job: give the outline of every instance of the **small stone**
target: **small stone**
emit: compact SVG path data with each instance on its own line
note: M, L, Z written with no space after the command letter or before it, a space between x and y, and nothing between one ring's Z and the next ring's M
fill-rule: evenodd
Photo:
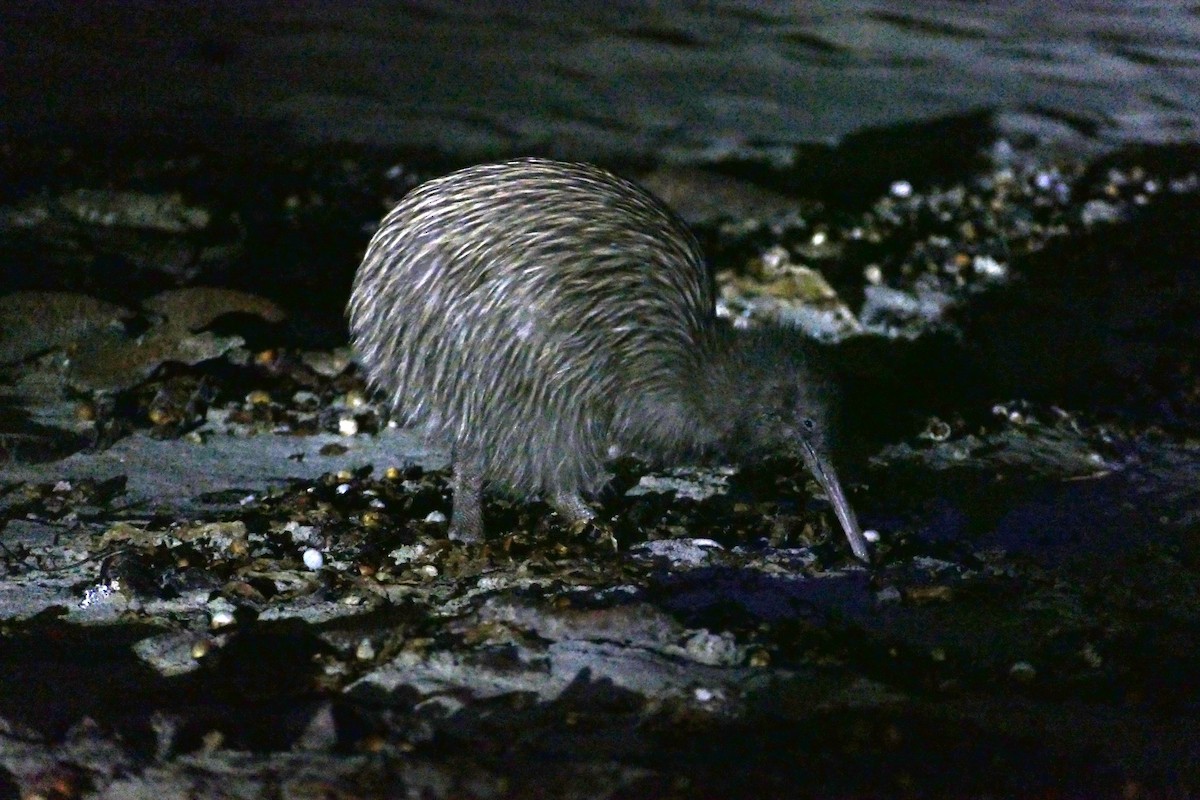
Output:
M958 252L954 256L946 266L946 270L952 274L957 274L971 263L971 258L966 253Z
M776 245L761 254L760 261L763 274L767 276L771 276L778 275L790 262L790 256L786 248Z
M1115 205L1102 199L1094 199L1085 203L1081 211L1081 221L1086 226L1091 226L1101 223L1117 223L1121 218L1120 209Z
M389 556L397 566L401 566L410 562L424 555L427 551L427 547L422 544L419 543L400 547L390 552Z
M314 548L307 548L303 554L303 560L306 567L313 571L320 570L324 563L324 559L322 553L318 550Z
M913 188L911 182L900 180L892 183L889 189L889 193L894 197L903 199L911 196L913 192Z
M351 362L350 347L338 347L331 351L322 350L314 351L305 351L300 355L302 362L316 373L328 378L335 378L346 370Z
M253 390L246 395L246 404L253 406L259 406L271 404L271 396L266 390Z
M896 603L902 599L901 593L897 587L893 586L885 586L875 594L876 602L882 605Z
M208 639L200 639L193 643L190 651L192 659L196 660L200 660L207 656L211 651L212 645Z
M294 520L287 523L283 527L283 531L287 533L291 536L293 542L299 545L304 544L308 544L319 541L319 535L316 526L306 525Z
M1020 661L1015 663L1010 667L1009 676L1014 680L1020 683L1030 683L1035 679L1037 674L1036 669L1032 664L1026 661Z
M947 423L935 417L929 420L926 430L920 435L925 438L935 442L944 442L950 438L952 431L951 427Z
M210 628L217 629L225 627L233 624L235 620L232 611L225 609L219 609L212 613L210 624Z
M698 663L713 666L731 666L741 661L741 654L733 636L727 632L719 634L712 633L707 630L700 630L693 633L686 641L683 648L684 652L689 658Z
M446 515L442 512L438 511L432 511L424 518L424 522L431 523L445 523L447 519Z
M880 535L878 531L873 529L868 529L863 531L862 532L863 538L870 543L877 543L880 539Z
M338 424L338 430L341 435L350 436L356 435L359 431L359 426L357 420L352 417L344 417L339 419Z
M360 661L370 661L374 659L376 654L375 648L369 639L365 638L361 640L356 649L355 654L356 659Z
M223 746L224 742L224 735L220 730L213 729L204 734L201 739L202 745L201 753L211 754Z
M991 256L983 255L976 255L972 263L972 267L975 273L981 276L989 278L1001 278L1005 276L1008 270L1006 265L1002 264Z

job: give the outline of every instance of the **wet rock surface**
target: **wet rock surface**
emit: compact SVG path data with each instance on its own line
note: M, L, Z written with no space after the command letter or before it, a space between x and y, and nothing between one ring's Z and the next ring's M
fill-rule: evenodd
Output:
M482 797L1187 796L1200 783L1200 569L1200 391L1196 220L1200 205L1200 151L1183 147L1130 151L1082 166L984 140L954 176L881 171L841 194L805 193L806 172L743 163L669 177L676 189L726 179L746 201L722 214L701 202L693 216L720 278L723 314L736 326L786 320L827 341L840 378L843 474L863 525L880 534L871 570L849 559L836 521L799 463L775 457L746 465L655 465L623 457L596 506L620 548L569 531L544 503L490 494L485 512L493 535L477 546L449 542L446 457L391 423L352 364L338 316L357 257L385 205L424 174L366 153L326 153L244 169L202 156L131 155L123 166L106 163L106 198L85 151L64 159L30 145L5 170L53 189L5 197L7 221L46 197L85 197L94 209L130 203L133 191L188 198L159 211L179 226L119 215L76 216L74 224L130 227L194 244L199 220L240 219L237 249L189 274L148 268L144 249L104 263L76 261L37 278L19 268L38 254L29 229L0 228L0 253L14 289L0 299L0 749L0 796Z

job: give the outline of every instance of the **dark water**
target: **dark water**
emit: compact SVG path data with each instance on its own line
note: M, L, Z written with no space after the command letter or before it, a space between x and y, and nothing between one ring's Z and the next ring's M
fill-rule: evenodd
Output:
M333 139L396 146L429 146L457 155L520 151L594 157L656 154L688 158L733 152L765 153L792 143L826 141L868 127L992 107L1009 134L1029 134L1074 149L1125 142L1195 140L1200 129L1200 6L1179 2L934 1L920 4L829 0L807 3L733 0L723 2L591 3L543 0L532 3L358 0L338 4L281 0L162 4L145 1L97 4L80 2L5 3L0 10L0 130L34 134L70 125L112 132L148 129L220 140L241 129L296 134L304 141Z

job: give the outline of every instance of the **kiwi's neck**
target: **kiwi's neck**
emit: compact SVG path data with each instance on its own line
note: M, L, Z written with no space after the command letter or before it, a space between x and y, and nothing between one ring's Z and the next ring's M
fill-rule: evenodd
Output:
M702 367L687 386L687 397L690 445L696 448L734 456L747 450L750 443L744 440L754 429L753 419L761 403L759 395L769 376L762 368L766 362L761 355L762 332L756 331L739 331L723 328L716 333Z
M739 425L745 403L749 376L745 368L747 349L753 343L746 333L723 328L714 336L708 356L688 387L688 403L692 410L693 434L696 445L704 449L726 450Z
M732 331L722 331L707 340L692 353L691 363L681 369L676 365L643 382L640 388L627 394L616 412L615 436L622 449L649 457L669 459L723 450L723 444L732 431L734 423L727 401L735 390L733 382L737 375L735 351L741 346Z

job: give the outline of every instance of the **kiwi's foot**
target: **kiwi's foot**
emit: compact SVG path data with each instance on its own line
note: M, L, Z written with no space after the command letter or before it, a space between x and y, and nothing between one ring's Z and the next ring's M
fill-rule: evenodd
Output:
M615 552L618 548L617 540L611 526L599 519L594 511L578 493L558 493L550 499L550 503L564 521L573 535L602 547L611 547Z

